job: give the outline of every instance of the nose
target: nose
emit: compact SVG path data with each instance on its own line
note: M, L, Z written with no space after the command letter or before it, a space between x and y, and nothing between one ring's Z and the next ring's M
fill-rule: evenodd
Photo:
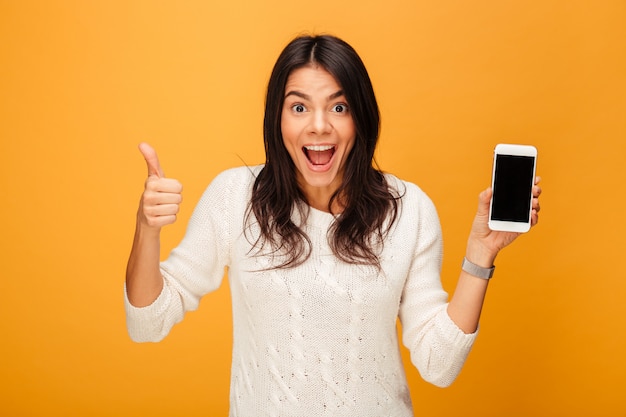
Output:
M312 119L310 125L310 132L314 134L320 135L329 133L332 129L332 125L329 119L329 114L325 111L317 111L312 113Z

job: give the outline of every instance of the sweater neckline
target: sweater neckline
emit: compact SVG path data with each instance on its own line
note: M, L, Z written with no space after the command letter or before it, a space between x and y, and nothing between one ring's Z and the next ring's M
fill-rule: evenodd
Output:
M309 210L307 222L311 225L326 229L331 225L336 218L336 216L328 212L323 211L309 206Z

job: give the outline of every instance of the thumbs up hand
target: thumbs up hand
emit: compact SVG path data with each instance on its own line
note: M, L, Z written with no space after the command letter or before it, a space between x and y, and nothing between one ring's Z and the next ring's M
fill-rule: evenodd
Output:
M166 178L161 167L155 150L148 143L140 143L139 148L147 164L148 172L148 177L145 183L145 187L141 199L138 214L138 222L150 228L159 230L163 226L174 223L179 210L179 206L182 201L182 185L175 179Z

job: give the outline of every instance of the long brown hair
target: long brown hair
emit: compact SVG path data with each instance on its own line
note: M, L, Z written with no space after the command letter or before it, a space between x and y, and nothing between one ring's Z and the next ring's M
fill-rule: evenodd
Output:
M340 197L344 210L335 220L328 233L330 247L338 258L346 262L380 266L378 255L386 235L396 219L398 211L398 197L388 185L383 174L373 166L375 150L379 135L380 125L379 110L371 82L365 66L354 49L341 39L327 35L298 37L289 43L281 53L274 67L268 84L265 107L264 138L266 157L265 165L256 178L245 222L250 223L252 213L258 223L260 234L254 245L259 251L268 243L272 253L281 255L282 261L275 268L293 267L307 260L311 251L311 242L300 226L294 223L292 216L294 210L298 210L302 218L306 218L309 209L304 195L297 184L295 166L284 145L281 129L281 117L287 79L294 70L312 64L321 66L333 76L342 88L347 100L356 129L355 143L347 159L341 186L333 195L329 203L329 212L333 201Z

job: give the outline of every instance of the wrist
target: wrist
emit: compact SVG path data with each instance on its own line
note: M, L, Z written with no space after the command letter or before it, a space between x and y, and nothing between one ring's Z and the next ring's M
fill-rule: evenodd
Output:
M498 255L498 251L493 249L486 245L480 239L472 238L470 235L465 252L465 259L478 266L485 268L491 268L493 265Z
M135 230L135 240L160 240L161 227L157 226L152 226L146 221L138 217Z
M492 266L488 268L479 266L479 265L473 263L466 258L464 258L461 267L463 271L475 277L487 280L491 279L494 273L495 267L496 266Z
M497 254L498 253L489 250L481 245L472 244L468 244L466 251L465 258L472 263L478 266L485 268L491 268L494 264Z

